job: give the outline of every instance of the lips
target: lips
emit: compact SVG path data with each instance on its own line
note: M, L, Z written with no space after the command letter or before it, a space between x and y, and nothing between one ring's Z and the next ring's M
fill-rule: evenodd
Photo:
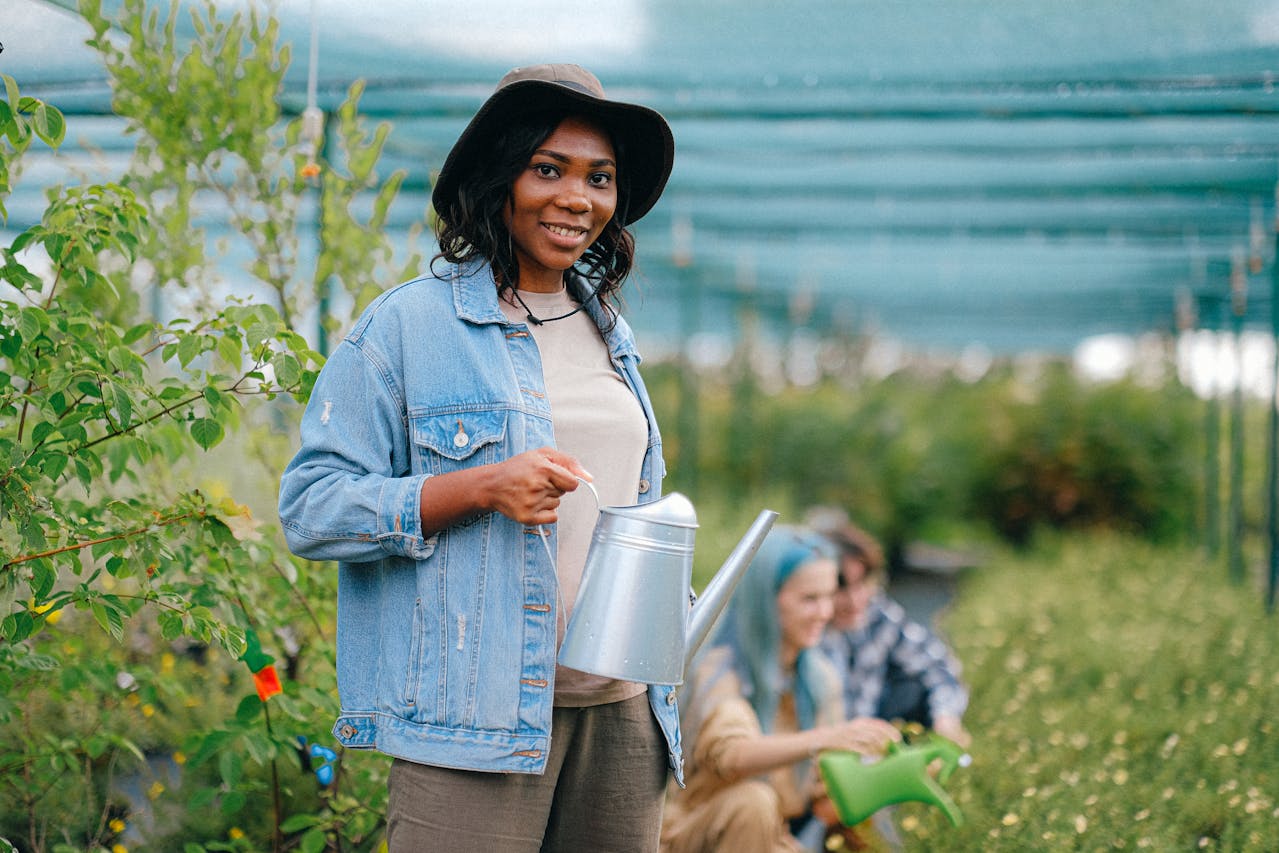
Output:
M573 248L580 244L582 240L588 233L588 229L577 226L542 223L542 227L551 237L553 242L566 248Z

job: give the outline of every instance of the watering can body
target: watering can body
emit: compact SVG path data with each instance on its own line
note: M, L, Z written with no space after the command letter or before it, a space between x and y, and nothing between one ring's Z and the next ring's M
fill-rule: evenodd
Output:
M561 665L593 674L648 684L681 685L686 665L705 638L778 514L764 510L697 601L690 609L692 569L697 520L694 508L686 496L675 492L650 503L623 507L602 507L587 554L581 585L558 658Z

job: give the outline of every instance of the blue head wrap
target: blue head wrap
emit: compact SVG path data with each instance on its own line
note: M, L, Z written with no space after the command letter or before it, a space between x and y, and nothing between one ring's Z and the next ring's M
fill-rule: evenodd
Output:
M834 559L833 547L824 538L784 524L774 528L759 549L735 592L713 644L730 646L734 666L764 732L773 731L780 696L787 691L788 683L779 663L781 636L776 596L788 578L799 568L817 559ZM826 697L818 695L822 681L809 662L809 650L802 650L796 662L793 687L799 728L806 729L813 725L818 704Z

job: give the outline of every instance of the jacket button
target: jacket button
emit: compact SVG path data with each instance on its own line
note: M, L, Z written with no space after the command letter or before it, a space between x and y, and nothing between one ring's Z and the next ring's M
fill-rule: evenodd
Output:
M354 737L358 732L357 728L349 724L346 724L340 728L340 733L343 738L349 739Z
M645 479L640 479L638 486L638 492L641 494L646 494L650 489L650 484L649 480Z
M669 705L674 705L676 701L676 694L674 689L667 694L666 699L666 703Z

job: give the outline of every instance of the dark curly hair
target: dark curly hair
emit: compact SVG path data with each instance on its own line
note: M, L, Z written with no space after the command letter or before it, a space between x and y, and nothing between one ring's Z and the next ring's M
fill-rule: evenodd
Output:
M527 167L535 151L570 114L541 112L520 117L493 139L484 155L474 159L484 166L474 168L460 179L457 195L444 210L437 210L436 233L440 250L432 259L458 263L480 258L490 262L501 293L518 287L519 268L513 244L503 215L517 177ZM572 268L595 293L603 306L615 316L619 307L616 295L633 265L635 248L633 235L623 225L631 194L626 175L625 142L609 132L618 162L617 208L601 234Z

